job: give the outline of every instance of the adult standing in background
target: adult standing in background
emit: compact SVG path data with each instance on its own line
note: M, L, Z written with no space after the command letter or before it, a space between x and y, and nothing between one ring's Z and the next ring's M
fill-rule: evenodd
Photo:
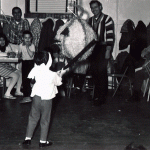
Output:
M7 18L7 22L4 22L3 27L3 31L10 43L17 44L18 46L21 42L22 44L22 37L23 31L31 29L30 28L30 27L29 23L27 19L23 19L21 18L22 14L22 10L19 7L15 7L12 9L12 13L13 17L9 18Z
M97 44L96 44L92 54L90 57L91 63L91 70L93 78L95 83L94 102L95 105L100 105L105 103L108 90L108 81L107 68L108 60L111 58L115 39L114 32L114 22L112 18L102 12L103 8L101 3L97 0L93 0L89 3L92 13L95 15L91 17L88 22L91 27L92 25L93 30L96 32L97 36L97 40L98 40Z

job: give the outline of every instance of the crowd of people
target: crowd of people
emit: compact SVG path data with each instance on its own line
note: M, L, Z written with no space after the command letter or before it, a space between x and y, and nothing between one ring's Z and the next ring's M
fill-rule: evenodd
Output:
M3 23L3 33L0 34L0 56L10 56L17 57L22 60L17 65L5 63L0 63L0 76L7 78L10 78L10 82L4 96L5 99L16 99L17 96L22 96L23 98L19 103L25 103L32 102L32 105L29 117L25 140L22 144L25 145L30 145L34 130L39 120L40 120L41 129L41 133L39 147L43 147L52 145L52 142L47 141L47 137L50 118L52 106L52 100L60 91L61 96L65 96L64 86L62 86L62 81L66 82L64 78L62 78L67 71L62 69L67 63L67 59L60 55L60 47L57 45L47 48L43 48L43 51L36 52L35 46L32 42L33 39L29 23L27 19L22 19L22 10L18 7L14 7L12 10L12 17L7 21ZM104 104L106 100L108 89L108 79L107 70L108 62L112 57L112 53L115 41L114 22L112 18L102 12L103 8L102 4L97 0L93 0L89 3L93 16L88 20L88 24L92 27L95 32L97 36L97 40L92 54L88 59L89 66L90 66L88 71L92 75L95 86L94 97L93 99L94 105L98 106ZM81 75L77 74L74 79L75 83L79 89L82 89L83 82L86 74ZM16 88L15 95L12 95L12 90L16 84ZM138 92L134 83L133 84L136 95ZM57 91L57 86L61 86L59 87Z

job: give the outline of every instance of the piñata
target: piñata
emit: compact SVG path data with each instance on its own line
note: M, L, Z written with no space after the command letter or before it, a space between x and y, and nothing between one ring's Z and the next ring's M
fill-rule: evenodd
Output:
M96 41L96 35L92 28L90 27L86 21L77 17L75 17L68 21L62 26L59 28L55 37L58 41L59 39L61 43L61 50L62 54L68 58L72 59L78 55L91 41L95 39ZM94 47L95 46L92 46L79 58L79 61L84 60L91 54Z

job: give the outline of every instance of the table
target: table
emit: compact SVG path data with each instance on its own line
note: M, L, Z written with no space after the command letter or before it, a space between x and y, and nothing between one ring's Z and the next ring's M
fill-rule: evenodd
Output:
M19 62L19 59L17 58L12 58L4 57L0 57L0 63L15 63ZM6 90L6 78L3 77L3 82L2 93L2 97L3 97Z
M8 62L9 63L15 63L19 62L19 59L17 58L12 58L4 57L0 57L0 63Z

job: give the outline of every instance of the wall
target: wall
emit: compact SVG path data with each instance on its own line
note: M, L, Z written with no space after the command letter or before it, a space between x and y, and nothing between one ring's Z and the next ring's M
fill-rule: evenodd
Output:
M150 21L150 8L149 10L150 4L150 0L101 0L101 1L103 5L103 12L109 15L114 19L115 25L116 41L113 53L113 56L116 57L119 52L118 44L121 36L120 31L121 27L126 20L129 19L133 20L136 26L139 20L141 20L145 23L146 27L149 23ZM10 0L1 0L1 7L5 14L7 15L11 15L11 11L14 6L19 6L22 10L22 11L24 15L25 9L25 0L11 0L11 3ZM89 5L90 0L78 0L80 5L84 7L84 8L89 14L89 16L92 16ZM31 24L32 20L33 19L28 19Z
M116 41L113 53L113 56L116 57L119 52L119 46L118 48L119 41L121 36L120 31L123 24L127 19L131 19L135 24L135 27L140 19L141 20L145 23L146 27L149 24L150 20L150 8L149 10L150 4L150 0L101 0L101 2L103 6L103 12L109 15L114 19L115 25ZM89 12L90 16L92 15L90 11L90 9L89 4L90 0L80 0L80 5L84 6L85 10L86 10Z

